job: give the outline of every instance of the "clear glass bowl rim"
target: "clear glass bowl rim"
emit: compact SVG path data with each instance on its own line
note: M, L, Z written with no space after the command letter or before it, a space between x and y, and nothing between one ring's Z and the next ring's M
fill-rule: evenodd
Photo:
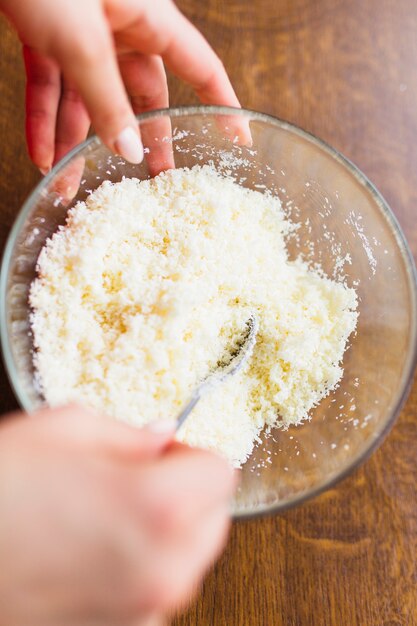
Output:
M137 119L139 123L152 118L167 116L171 118L201 115L237 115L268 124L293 133L314 144L341 164L371 195L394 235L405 264L411 296L411 316L413 323L410 343L395 404L391 411L387 413L383 426L377 437L369 439L368 444L336 474L323 483L311 489L299 493L285 501L263 506L255 511L244 512L237 515L238 519L251 519L267 514L277 513L305 502L325 491L347 476L364 462L381 443L388 433L401 410L409 393L417 360L417 275L413 257L403 232L395 215L381 194L362 171L338 151L314 135L291 123L268 114L250 110L223 106L200 105L169 108L152 111L137 115ZM12 227L5 246L1 267L0 282L0 338L6 371L17 400L22 409L30 413L33 408L22 387L15 367L10 340L7 330L6 306L7 284L11 259L16 240L36 199L59 171L88 146L94 143L101 143L97 136L93 135L77 146L55 165L51 170L38 184L25 201Z

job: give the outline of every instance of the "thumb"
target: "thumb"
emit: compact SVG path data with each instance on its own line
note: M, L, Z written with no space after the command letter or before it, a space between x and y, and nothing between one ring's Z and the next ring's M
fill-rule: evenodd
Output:
M94 450L128 461L144 458L152 458L162 453L173 440L177 423L173 420L157 420L140 429L129 424L120 422L81 406L74 405L36 412L33 421L40 427L42 423L52 436L54 434L68 443L86 448L87 452Z

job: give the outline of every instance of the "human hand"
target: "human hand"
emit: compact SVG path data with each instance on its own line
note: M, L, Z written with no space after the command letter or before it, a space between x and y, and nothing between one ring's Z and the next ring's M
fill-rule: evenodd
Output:
M202 103L240 106L222 64L201 34L179 11L171 0L36 0L36 7L28 0L0 0L0 6L15 26L23 43L27 76L26 130L30 157L44 173L70 149L85 138L91 121L98 135L108 147L134 163L142 161L143 151L134 114L168 106L168 93L164 63L180 78L191 84Z
M139 626L159 624L164 615L185 603L224 544L228 527L228 503L233 487L232 471L224 461L211 454L171 442L172 432L159 433L146 429L139 431L128 426L95 416L78 407L42 411L30 418L12 417L0 425L0 580L0 624L10 626L94 626L98 625Z

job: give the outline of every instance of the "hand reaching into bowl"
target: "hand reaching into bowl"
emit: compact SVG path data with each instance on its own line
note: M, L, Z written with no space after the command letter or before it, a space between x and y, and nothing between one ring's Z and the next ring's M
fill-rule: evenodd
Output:
M30 418L15 417L7 420L0 425L0 557L3 564L0 573L1 622L13 626L28 624L43 626L83 624L158 625L163 616L188 600L206 569L223 546L228 528L228 503L233 487L233 475L226 462L211 454L171 442L172 431L135 430L128 426L97 417L77 407L54 410L45 410Z
M240 106L221 62L202 35L180 12L171 0L55 0L37 0L35 8L30 0L0 0L0 7L15 26L23 43L27 80L26 126L29 154L44 174L69 150L85 138L91 122L104 144L134 164L142 160L143 150L134 114L168 106L168 92L164 64L182 79L191 84L202 103Z

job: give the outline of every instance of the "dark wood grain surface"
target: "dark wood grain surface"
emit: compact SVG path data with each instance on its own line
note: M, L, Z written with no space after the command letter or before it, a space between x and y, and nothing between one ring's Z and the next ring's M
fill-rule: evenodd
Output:
M413 0L231 0L180 0L179 5L208 38L223 59L244 106L280 116L318 135L352 159L373 181L392 206L417 256L417 3ZM207 578L201 594L185 615L175 619L175 626L408 626L417 624L417 494L417 388L416 384L390 436L366 464L336 487L302 507L278 516L234 525L226 552ZM4 22L0 22L0 244L3 248L7 234L20 205L39 177L26 155L24 143L23 97L24 83L19 47ZM171 104L187 104L195 102L190 90L170 77ZM2 369L0 373L0 410L4 412L17 406Z

